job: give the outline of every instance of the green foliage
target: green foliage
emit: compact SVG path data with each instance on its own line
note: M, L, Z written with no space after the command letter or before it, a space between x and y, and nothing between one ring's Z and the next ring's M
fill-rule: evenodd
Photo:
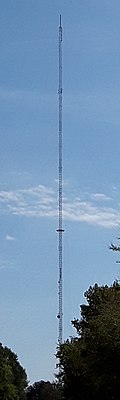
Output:
M25 371L19 363L17 355L10 350L9 348L5 347L3 347L1 343L0 345L0 400L22 400L26 399L26 398L27 376Z
M115 282L111 287L105 286L100 287L96 284L94 287L90 287L85 294L87 302L88 303L81 306L81 319L79 320L74 319L72 322L77 331L77 337L67 341L58 349L57 357L59 357L62 370L62 376L64 388L64 393L65 399L74 400L82 399L86 400L90 399L95 400L110 400L114 399L116 400L120 398L120 286L118 282Z
M54 383L50 383L49 381L45 382L46 381L39 381L41 382L36 382L32 385L28 387L27 392L27 400L59 400L60 398L59 387L60 386Z

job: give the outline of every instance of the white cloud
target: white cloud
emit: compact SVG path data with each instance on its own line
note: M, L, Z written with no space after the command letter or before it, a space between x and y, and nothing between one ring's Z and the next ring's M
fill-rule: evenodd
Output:
M102 193L93 193L91 196L92 199L98 201L107 201L111 200L111 197L108 196Z
M30 217L42 217L57 218L58 214L58 194L51 188L43 185L34 186L22 189L6 191L0 191L0 199L1 213L12 214L12 215ZM75 197L71 198L70 195L64 195L63 200L63 218L71 221L82 222L98 226L101 226L106 228L117 227L120 225L120 209L119 204L115 207L106 207L106 201L111 200L113 205L113 199L103 193L96 193L88 194L88 193L79 197ZM15 240L15 238L10 235L6 235L6 240Z
M54 191L50 188L43 185L37 185L39 186L32 187L26 188L28 189L23 189L11 191L1 191L0 194L1 211L10 214L10 213L14 215L21 215L29 217L55 216L57 215L57 210L56 197Z
M84 222L88 223L89 224L100 226L107 228L115 227L119 226L120 222L120 211L112 208L102 207L95 207L92 203L79 201L73 201L73 203L66 204L65 208L63 210L64 218L66 218L73 221Z
M7 234L6 236L6 240L9 241L15 241L15 237L12 236Z

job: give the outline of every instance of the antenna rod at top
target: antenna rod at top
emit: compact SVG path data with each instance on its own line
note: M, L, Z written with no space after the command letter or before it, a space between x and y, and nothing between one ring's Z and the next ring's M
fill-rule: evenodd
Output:
M61 27L61 13L60 15L60 29Z

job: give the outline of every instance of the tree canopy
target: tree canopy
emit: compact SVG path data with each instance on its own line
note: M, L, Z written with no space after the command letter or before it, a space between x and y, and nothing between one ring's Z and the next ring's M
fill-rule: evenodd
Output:
M18 361L18 359L17 355L8 348L7 347L3 347L1 343L0 345L0 400L22 400L26 399L26 388L28 383L27 380L27 376L25 371Z
M77 334L58 347L57 356L59 358L60 370L58 383L54 382L53 383L42 381L36 382L32 385L28 386L27 377L26 372L20 364L17 355L8 348L4 347L0 343L0 400L58 400L62 399L67 400L118 400L120 397L120 285L117 280L110 286L99 286L96 284L85 292L85 296L86 302L80 306L80 312L81 314L79 319L74 319L72 322Z
M81 305L81 317L79 320L74 319L72 323L77 332L77 336L63 343L58 350L57 357L59 356L62 373L62 379L64 390L64 395L65 399L74 400L82 399L87 400L98 400L119 399L120 395L120 284L116 281L111 287L105 286L100 287L96 284L88 289L84 295L88 303Z
M29 386L27 390L27 400L59 400L60 398L60 396L59 385L55 384L56 383L51 383L48 381L38 381L40 382L35 382L34 384Z

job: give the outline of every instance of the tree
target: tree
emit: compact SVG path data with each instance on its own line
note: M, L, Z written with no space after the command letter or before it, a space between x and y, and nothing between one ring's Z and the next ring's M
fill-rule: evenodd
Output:
M4 347L0 343L0 400L22 400L26 399L26 388L28 383L27 380L27 376L25 371L18 361L18 358L16 354L11 351L11 349Z
M27 400L59 400L60 398L59 385L55 384L56 383L51 383L48 381L38 381L40 382L36 382L32 385L28 387L27 392Z
M99 287L97 284L86 291L85 296L88 304L81 305L81 320L75 319L71 322L77 331L77 337L67 340L66 343L62 344L58 350L57 357L59 357L62 370L62 376L64 388L64 393L65 399L74 400L82 399L86 400L90 399L97 400L106 400L119 399L120 395L120 286L118 282L115 282L111 287L105 286Z

